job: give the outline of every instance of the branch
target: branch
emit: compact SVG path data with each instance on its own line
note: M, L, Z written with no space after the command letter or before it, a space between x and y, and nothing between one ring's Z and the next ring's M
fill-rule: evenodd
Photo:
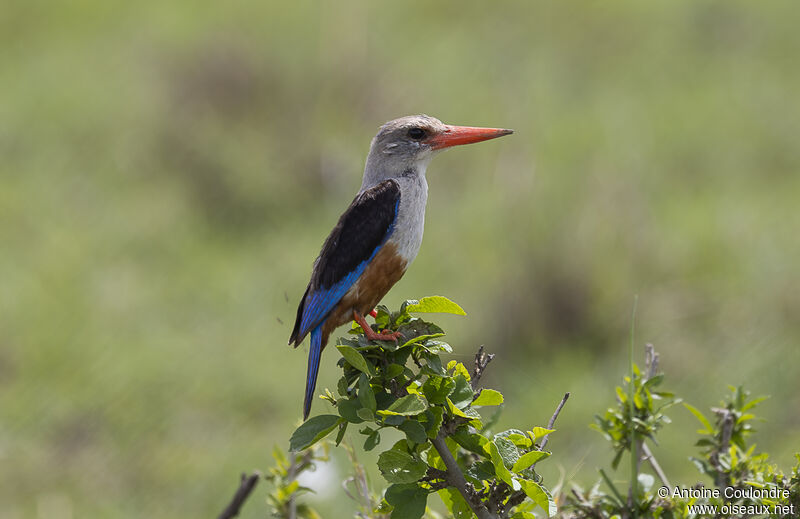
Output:
M526 499L527 495L521 491L517 491L512 494L507 501L503 517L507 517L507 514L515 507L521 504ZM552 429L559 415L570 395L570 393L566 392L550 419L548 423L547 429ZM549 439L549 434L544 436L544 437L539 449L543 451ZM531 468L535 467L536 463L534 463Z
M443 470L437 469L432 467L428 467L426 475L420 480L428 483L432 490L436 491L451 486L447 480L447 472Z
M483 345L481 346L475 356L475 360L474 369L471 378L471 385L473 390L477 390L478 384L480 379L483 374L486 367L493 359L495 355L493 354L485 354Z
M661 467L645 442L642 442L643 453L653 469L666 487L672 488L666 476Z
M659 354L656 352L652 343L647 343L645 346L646 354L646 358L645 363L647 370L647 374L645 380L653 378L656 374L658 369L659 359Z
M566 392L563 397L556 409L549 422L547 428L552 429L554 425L556 420L564 406L566 402L570 396L570 392ZM547 443L549 439L549 434L544 436L540 449L543 450Z
M291 457L291 462L289 467L287 471L287 480L291 482L295 480L297 476L298 465L297 460L297 455L293 453L290 453ZM287 505L288 509L288 519L296 519L297 504L295 500L295 493L292 493L289 498Z
M261 477L260 473L256 471L252 475L248 476L244 473L241 474L241 480L240 485L227 507L222 512L218 517L218 519L231 519L238 516L241 507L248 498Z
M440 432L437 438L430 440L442 459L446 468L446 479L449 485L457 489L475 514L480 519L497 519L497 517L489 512L485 505L475 495L474 490L467 482L461 470L446 444L444 435Z
M506 503L503 518L507 518L509 513L517 506L523 503L528 495L521 491L517 491L511 495Z
M720 463L719 458L720 453L727 452L729 448L730 441L735 423L734 415L726 408L712 408L712 410L718 416L717 421L721 427L720 438L721 442L718 448L715 448L710 457L713 466L717 472L715 479L715 483L719 489L729 485L729 477Z

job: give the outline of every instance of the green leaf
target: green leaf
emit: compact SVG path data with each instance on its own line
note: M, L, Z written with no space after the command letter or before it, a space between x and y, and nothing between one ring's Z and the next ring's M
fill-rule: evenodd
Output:
M506 436L506 438L513 442L517 446L526 449L530 448L532 445L532 440L528 437L523 434L519 433L511 433Z
M497 447L506 467L510 469L520 459L519 451L512 441L496 435L493 441Z
M399 348L404 348L411 345L423 342L430 339L434 339L445 335L444 333L436 332L437 333L426 334L422 334L412 338L401 345Z
M486 448L489 440L480 434L474 433L470 433L468 427L462 426L457 429L451 436L452 439L462 447L467 450L473 452L482 456L486 456L488 452Z
M474 392L466 377L461 374L459 374L454 377L455 387L449 397L455 406L462 410L466 407L471 404L474 396Z
M339 423L339 431L336 438L335 443L336 446L340 446L339 445L343 439L348 425L348 421L344 420Z
M550 452L540 451L531 451L521 456L514 464L511 471L518 473L530 467L530 466L547 457L550 456Z
M272 455L278 467L285 470L289 466L289 462L287 457L283 450L276 445L273 445Z
M376 307L377 315L375 318L376 323L380 329L386 328L390 325L391 313L387 307L383 305L379 305Z
M360 371L374 377L373 369L360 352L351 346L341 344L337 344L337 348L341 354L349 364Z
M337 406L340 416L349 422L354 423L361 423L365 420L359 417L358 412L362 408L360 402L355 399L351 399L347 400L340 400L337 404Z
M514 486L512 482L511 474L506 467L503 459L495 442L489 442L488 447L492 463L494 466L497 477L510 486Z
M424 397L418 394L410 394L396 400L385 410L379 410L378 413L383 416L395 415L406 416L414 416L423 412L428 408L428 404Z
M396 427L400 425L405 421L405 417L401 415L390 415L384 417L383 420L384 425L389 426Z
M645 409L646 407L641 397L641 392L637 390L634 394L634 401L635 407L641 409Z
M442 366L441 359L438 355L426 354L420 356L425 359L426 363L421 372L422 374L431 375L441 376L445 376L446 374L444 367Z
M459 491L454 488L450 487L438 491L438 494L445 505L452 515L453 519L473 519L475 516L470 507L461 495Z
M701 411L688 403L684 402L683 404L685 408L691 412L701 423L705 428L705 430L699 430L698 433L703 434L713 434L714 429L709 420L705 417Z
M377 407L374 392L370 386L368 376L363 372L359 378L358 391L358 397L359 401L363 407L369 410L373 413L376 411Z
M321 516L317 513L315 509L311 508L308 504L304 503L299 503L297 506L297 517L300 519L321 519Z
M524 493L545 511L545 512L549 518L551 514L550 502L551 502L550 497L540 485L532 480L520 479L519 483Z
M440 407L430 407L420 418L424 423L426 434L428 438L432 439L436 438L443 423L444 408Z
M463 411L466 416L470 418L469 425L473 426L478 430L483 430L482 418L476 409L469 407Z
M646 380L643 385L645 388L655 387L659 385L663 382L664 376L663 374L658 374Z
M427 322L421 319L415 318L399 326L398 331L402 333L405 341L398 349L402 349L407 346L433 339L444 335L442 328L435 324Z
M448 372L452 371L453 376L456 376L460 374L464 376L467 381L472 380L468 369L461 363L454 360L450 360L447 365L447 370Z
M294 452L306 449L330 433L340 422L341 418L336 415L319 415L308 420L295 430L290 439L290 450Z
M467 409L464 411L455 406L449 397L447 400L447 408L450 413L455 416L467 419L469 424L478 429L482 429L482 424L480 419L480 415L473 409Z
M420 519L423 515L425 511L428 492L414 483L408 484L396 484L392 485L386 490L385 497L386 501L393 506L393 510L391 514L391 519Z
M449 353L453 353L452 347L447 343L442 341L434 340L427 340L424 345L419 346L429 353L434 354L438 354L442 352Z
M524 434L523 432L518 429L512 428L499 432L493 436L498 437L502 437L513 441L512 438L513 435L520 435Z
M760 403L768 399L768 395L763 397L758 397L752 400L743 406L742 405L741 411L745 411L754 407Z
M422 386L422 390L426 398L430 403L437 404L444 404L448 396L449 396L453 393L455 386L455 381L451 378L431 375Z
M348 389L349 385L346 377L342 376L337 383L337 390L340 396L345 397L349 397Z
M555 431L554 429L549 429L537 426L532 429L529 434L532 438L534 442L543 437Z
M628 401L628 397L624 392L622 388L623 387L617 386L616 389L617 396L620 402L620 403L624 404Z
M445 297L441 296L427 296L417 301L413 300L406 301L401 307L401 312L414 313L446 313L458 315L466 315L466 313L459 305Z
M369 451L371 450L380 443L380 434L378 430L373 430L369 435L365 441L364 446L365 451Z
M390 483L412 483L417 481L424 477L427 471L427 464L420 460L405 452L393 449L381 453L378 460L378 467L385 479Z
M397 364L391 364L387 366L383 374L383 377L388 380L390 380L398 376L403 373L405 369L403 365Z
M398 428L404 432L409 442L420 444L427 442L427 436L425 428L420 422L416 420L408 419L401 424Z
M358 409L356 413L358 417L365 421L375 421L375 414L369 409L363 407Z
M475 463L466 471L465 475L478 481L487 480L495 477L495 470L493 465L490 461L484 460Z
M482 389L479 395L472 403L473 406L493 406L502 404L504 400L503 395L499 392L495 390L489 389Z

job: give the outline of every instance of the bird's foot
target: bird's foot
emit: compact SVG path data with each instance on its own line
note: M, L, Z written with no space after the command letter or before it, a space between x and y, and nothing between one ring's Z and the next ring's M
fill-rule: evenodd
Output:
M369 331L365 331L365 336L370 340L374 340L393 341L397 342L399 339L404 337L401 332L391 332L384 330L379 333L374 332L371 328L368 328Z
M353 311L354 320L361 326L367 339L372 341L376 340L389 341L398 341L398 339L403 337L403 334L399 332L388 332L385 330L379 333L374 331L369 325L364 317L357 312Z

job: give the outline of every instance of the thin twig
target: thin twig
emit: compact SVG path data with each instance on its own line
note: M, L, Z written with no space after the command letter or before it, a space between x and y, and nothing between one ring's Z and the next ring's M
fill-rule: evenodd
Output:
M655 457L650 450L647 444L643 442L642 445L643 452L646 458L657 475L665 486L671 488L671 486L667 478L660 465L657 461Z
M474 491L465 478L460 468L446 444L444 435L440 432L438 436L431 441L442 459L447 470L447 481L449 485L457 489L460 493L466 502L479 519L497 519L496 515L490 513L484 504L475 496Z
M290 453L291 458L291 462L288 468L287 473L287 479L290 483L296 479L298 472L297 453ZM295 500L295 494L294 492L289 496L288 507L288 519L296 519L296 514L297 504Z
M479 381L483 374L487 365L492 361L495 355L493 354L485 354L483 345L481 346L475 356L474 370L471 376L471 385L474 391L477 389Z
M365 470L362 464L359 462L353 449L350 445L345 443L343 446L347 452L354 469L355 475L345 480L342 485L347 495L354 501L359 504L360 510L357 514L358 517L369 517L364 511L371 511L377 507L377 504L373 502L372 496L370 492ZM352 482L356 491L356 495L351 494L347 487L349 482Z
M646 343L645 347L646 355L646 359L645 364L647 368L647 372L646 379L648 380L652 378L656 375L658 369L659 359L659 354L656 352L652 343Z
M238 516L241 507L250 495L261 477L260 473L256 471L248 477L245 473L241 473L241 478L240 485L227 507L224 509L218 517L218 519L230 519Z
M508 513L516 506L517 506L523 502L527 496L523 491L517 491L512 494L507 501L503 515L503 517L507 517ZM570 395L567 391L562 398L555 411L549 420L547 428L552 429L559 415ZM538 450L543 450L549 439L549 434L544 436L541 444ZM535 467L536 463L534 463L531 468Z
M570 396L570 392L566 392L563 397L556 409L549 422L547 428L552 429L554 425L556 420L564 406L566 402ZM549 440L549 433L543 437L543 439L539 450L543 450Z

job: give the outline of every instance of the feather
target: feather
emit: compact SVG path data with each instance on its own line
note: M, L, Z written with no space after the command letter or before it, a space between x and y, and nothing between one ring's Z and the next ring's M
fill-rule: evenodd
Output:
M307 372L307 377L304 402L303 415L303 420L307 419L310 411L314 395L318 374L322 349L323 349L323 340L322 325L318 325L311 333L311 347L309 352Z
M299 345L307 333L321 323L358 279L386 241L392 234L400 200L400 188L395 180L387 180L360 193L345 212L323 245L320 255L315 263L310 282L298 308L297 317L289 343Z

